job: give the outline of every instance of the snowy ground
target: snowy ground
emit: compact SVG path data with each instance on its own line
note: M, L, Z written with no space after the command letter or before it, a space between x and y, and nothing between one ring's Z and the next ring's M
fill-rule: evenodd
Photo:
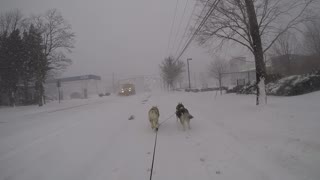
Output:
M177 102L183 102L195 118L191 121L192 130L184 131L174 117L160 126L154 168L153 180L205 180L220 179L231 180L235 179L256 180L320 180L320 92L294 97L269 97L269 104L257 108L254 104L254 96L229 95L217 96L213 92L199 93L192 93L176 92L171 94L161 93L142 94L129 97L117 97L113 96L86 100L66 101L61 104L53 102L41 108L35 107L0 108L0 180L145 180L149 179L155 134L151 129L147 117L147 112L152 105L157 105L160 110L160 122L173 115ZM129 115L135 115L135 120L128 120Z

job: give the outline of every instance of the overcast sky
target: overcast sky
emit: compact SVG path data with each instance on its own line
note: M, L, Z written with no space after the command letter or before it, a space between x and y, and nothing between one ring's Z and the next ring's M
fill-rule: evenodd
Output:
M40 14L51 8L55 8L59 10L67 21L72 25L72 28L76 35L76 43L73 52L68 56L72 58L73 63L62 76L68 76L88 74L96 74L105 77L110 76L114 72L119 75L140 75L159 74L159 63L166 57L170 31L174 15L176 0L70 0L0 0L0 11L3 12L16 8L20 9L25 16L32 14ZM185 61L189 57L194 58L190 65L191 71L196 72L205 72L207 66L212 59L205 48L199 48L195 42L180 59ZM190 0L187 7L179 33L177 33L178 28L183 12L184 7L187 0L179 0L178 9L172 35L170 48L169 52L177 52L172 48L176 34L178 34L175 47L177 47L193 8L195 0ZM237 51L234 49L221 52L221 56L227 59L236 55L245 55L245 52Z

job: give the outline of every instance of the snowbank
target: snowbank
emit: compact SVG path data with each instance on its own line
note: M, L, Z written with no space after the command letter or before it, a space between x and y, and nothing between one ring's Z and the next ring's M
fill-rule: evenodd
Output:
M291 96L300 95L320 90L320 71L317 72L312 74L300 75L295 75L283 78L275 82L272 82L266 85L266 88L267 94L271 95L280 96ZM251 84L243 86L237 86L227 91L228 93L249 94L256 94L256 91L254 83Z
M318 72L313 74L303 75L295 75L280 79L280 80L274 83L272 83L268 84L267 89L268 93L272 95L283 96L291 96L304 94L320 90L320 71Z

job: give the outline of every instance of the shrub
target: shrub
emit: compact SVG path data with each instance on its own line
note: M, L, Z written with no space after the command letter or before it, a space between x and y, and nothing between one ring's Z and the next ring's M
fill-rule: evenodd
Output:
M274 83L270 83L267 87L267 89L268 93L272 95L285 96L291 96L304 94L320 90L320 75L319 71L312 74L300 75L295 75L291 76L281 79Z

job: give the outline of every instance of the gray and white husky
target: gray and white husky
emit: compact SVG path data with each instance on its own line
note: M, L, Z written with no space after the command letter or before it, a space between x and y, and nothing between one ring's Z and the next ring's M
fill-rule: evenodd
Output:
M186 109L182 103L179 103L176 108L176 115L183 127L183 130L185 130L185 124L187 124L189 130L190 128L191 130L190 124L190 120L194 117L189 113L188 109Z

